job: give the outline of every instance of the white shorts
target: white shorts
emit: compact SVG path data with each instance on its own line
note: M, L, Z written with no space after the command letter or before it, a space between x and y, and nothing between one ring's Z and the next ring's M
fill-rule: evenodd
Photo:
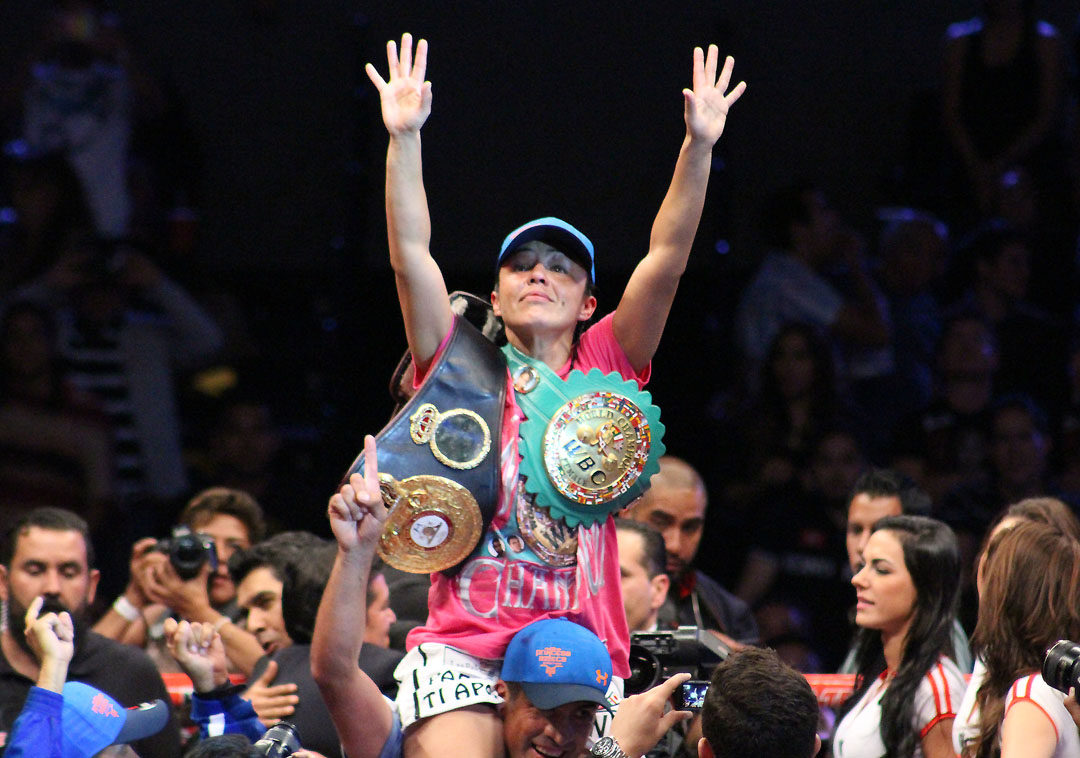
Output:
M401 719L402 727L406 728L417 720L471 705L484 704L497 705L503 702L493 686L498 681L502 663L501 659L482 659L441 643L425 642L410 650L399 663L394 674L399 684L396 701Z
M499 705L504 699L495 691L495 684L500 678L502 659L482 659L441 643L425 642L410 650L399 663L394 674L399 684L396 702L403 730L420 719L468 706L480 704ZM598 709L593 732L588 741L588 745L607 734L612 716L606 711ZM612 710L616 710L623 696L623 679L612 675L612 682L606 694L606 698Z

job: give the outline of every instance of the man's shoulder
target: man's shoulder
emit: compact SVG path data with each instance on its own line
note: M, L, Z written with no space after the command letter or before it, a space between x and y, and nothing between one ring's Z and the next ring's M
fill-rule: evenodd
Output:
M695 569L695 589L704 595L716 598L729 607L736 610L748 610L746 603L724 588L719 582L700 570Z

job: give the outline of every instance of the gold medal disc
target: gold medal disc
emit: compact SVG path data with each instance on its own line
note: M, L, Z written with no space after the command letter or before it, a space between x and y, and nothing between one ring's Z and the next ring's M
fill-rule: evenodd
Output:
M470 554L481 537L482 519L479 505L469 490L447 478L431 475L413 476L399 482L380 473L382 494L390 513L383 529L377 551L380 557L391 566L410 573L431 573L452 567Z

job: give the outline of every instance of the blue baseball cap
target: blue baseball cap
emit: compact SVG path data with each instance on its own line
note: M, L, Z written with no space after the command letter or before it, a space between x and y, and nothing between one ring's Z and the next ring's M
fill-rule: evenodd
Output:
M128 709L103 692L89 685L79 682L67 682L64 686L61 724L63 752L64 758L90 758L109 746L128 743L148 737L162 730L169 721L169 709L163 700L158 700Z
M496 273L508 254L530 241L543 241L579 262L589 270L592 283L596 281L593 243L582 233L572 225L555 217L543 217L529 222L512 231L504 240L497 260Z
M500 677L505 681L519 684L532 704L544 711L572 702L587 701L596 703L611 711L610 706L605 696L611 682L612 668L610 654L601 640L586 628L565 618L537 620L518 631L507 646Z

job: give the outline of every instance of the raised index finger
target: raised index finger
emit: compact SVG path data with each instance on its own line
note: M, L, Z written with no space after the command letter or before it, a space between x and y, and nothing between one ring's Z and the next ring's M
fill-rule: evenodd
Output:
M29 629L36 620L40 612L44 602L44 597L41 594L32 601L25 614L25 628Z
M366 435L364 443L364 451L365 456L364 473L365 486L369 494L378 493L379 486L378 481L378 475L377 452L375 438L371 435Z

